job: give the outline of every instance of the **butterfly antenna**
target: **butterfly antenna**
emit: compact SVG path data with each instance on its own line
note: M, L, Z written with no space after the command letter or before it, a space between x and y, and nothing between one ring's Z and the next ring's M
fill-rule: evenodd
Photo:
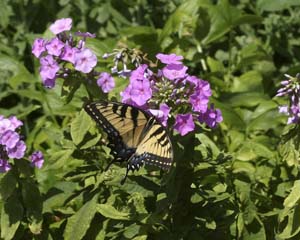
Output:
M129 165L127 165L127 168L126 173L124 177L121 181L121 185L123 185L124 184L126 179L128 175L129 169Z

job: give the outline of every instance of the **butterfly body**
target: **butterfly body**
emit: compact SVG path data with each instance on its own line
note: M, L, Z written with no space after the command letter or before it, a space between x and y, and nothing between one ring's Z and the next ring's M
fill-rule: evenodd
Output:
M125 179L129 170L136 171L144 164L148 164L157 166L166 169L170 169L173 159L173 152L171 142L165 128L156 119L148 113L142 110L127 104L112 102L104 102L94 102L86 105L85 110L98 124L107 133L109 144L108 146L112 149L112 154L114 158L113 162L127 162L127 170Z

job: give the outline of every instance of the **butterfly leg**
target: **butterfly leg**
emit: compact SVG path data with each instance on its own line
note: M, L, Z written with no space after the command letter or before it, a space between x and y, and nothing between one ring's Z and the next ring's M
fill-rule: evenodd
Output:
M110 168L112 164L117 162L121 162L124 160L120 160L114 159L113 160L109 162L108 166L106 167L104 171L106 171Z
M124 177L121 181L121 185L123 185L124 184L126 179L128 175L128 173L130 169L130 165L128 163L126 173Z

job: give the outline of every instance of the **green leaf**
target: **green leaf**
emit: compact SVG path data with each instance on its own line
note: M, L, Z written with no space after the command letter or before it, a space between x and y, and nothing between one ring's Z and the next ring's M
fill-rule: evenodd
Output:
M134 223L126 227L126 229L123 234L127 239L131 239L139 233L141 226L136 224L137 223Z
M217 72L224 73L225 71L225 70L224 66L222 62L214 59L215 58L209 57L207 57L207 63L209 67L211 72Z
M254 220L244 228L243 236L242 239L245 240L267 240L266 233L263 222L256 216Z
M247 23L248 24L259 23L263 19L257 16L248 14L244 14L240 9L229 4L228 0L220 0L216 6L212 5L208 9L211 20L211 26L208 35L203 39L202 43L205 45L209 43L213 42L221 38L233 28L236 26Z
M74 194L75 189L76 191L77 184L72 182L58 182L57 184L53 186L53 188L49 190L49 193L52 193L50 197L44 200L43 205L43 213L51 212L57 208L64 205L64 204L69 197Z
M169 17L164 26L159 36L159 41L161 42L165 40L173 33L178 32L180 36L182 34L181 30L185 28L183 27L191 26L196 23L194 21L198 18L197 13L200 6L200 1L190 0L185 2L177 8L175 12Z
M64 238L66 239L79 240L83 239L84 236L87 230L88 230L96 212L96 208L98 199L98 194L96 194L93 198L83 205L72 217L68 218L68 220L64 233Z
M17 194L14 194L8 198L4 203L2 207L1 216L0 228L1 230L1 238L5 240L12 240L20 224L23 217L23 209L22 205L17 196Z
M234 78L233 83L231 90L233 92L263 92L262 77L260 73L256 71L249 71L239 76L241 77Z
M82 149L86 149L96 145L99 141L101 139L101 135L99 133L98 135L85 143L79 148Z
M36 234L40 234L42 229L42 212L43 204L41 195L38 188L36 184L34 184L31 180L27 180L22 182L22 195L26 212L27 217L29 222L29 227L32 233Z
M289 208L294 207L296 203L297 203L300 198L300 180L296 180L294 183L294 187L293 185L291 192L290 193L284 201L284 206Z
M70 161L71 156L74 151L74 149L63 149L65 150L56 151L49 154L50 155L49 162L52 164L48 165L47 166L47 170L52 169L60 169L67 166Z
M123 212L116 209L112 206L108 204L98 204L97 207L97 211L102 215L107 218L118 220L130 220L130 213L128 212Z
M16 60L10 57L4 55L0 55L0 69L2 73L6 73L11 75L10 79L9 77L9 82L10 86L14 89L18 89L19 86L23 83L32 83L36 81L37 81L22 64Z
M300 2L297 0L258 0L256 3L256 7L261 11L280 11L289 8L293 6L299 6L300 4Z
M280 113L279 113L277 108L273 109L267 111L262 114L254 119L249 123L247 127L247 131L259 130L268 131L268 130L273 128L274 129L278 128L278 127L281 123L279 116L280 116Z
M91 125L91 120L90 116L86 113L84 109L82 109L79 114L76 115L71 124L71 136L73 141L75 145L78 145L83 139L85 135L89 129Z
M299 234L300 230L300 217L299 219L300 211L300 204L298 201L297 205L292 208L293 209L288 211L287 221L285 221L281 224L286 224L284 228L281 233L277 234L277 236L281 239L289 239ZM299 238L294 238L297 239ZM297 187L298 189L298 186Z
M202 133L197 133L196 135L195 133L195 137L199 140L201 144L209 148L212 152L215 157L219 155L220 151L216 145L209 137Z
M0 25L2 28L3 29L7 27L9 25L10 21L10 17L14 15L14 13L12 7L10 5L8 0L2 0L4 1L0 1L0 17L1 15L0 21Z
M13 171L9 171L1 178L0 183L0 193L1 199L2 201L6 201L8 197L12 196L11 195L14 191L16 187L17 181L14 175L14 173Z
M245 124L245 123L241 117L239 115L229 104L225 104L214 100L215 107L220 109L221 110L224 121L224 123L230 126L231 128L236 129L244 129L246 125Z
M147 240L148 239L148 235L140 235L135 237L131 240Z
M262 101L269 100L269 97L261 93L253 92L246 92L242 93L238 93L230 95L230 98L228 99L232 106L237 107L253 107L259 105Z
M257 157L263 157L268 159L272 159L274 156L273 152L268 149L267 147L262 144L252 141L247 141L243 143L241 148L240 149L237 153L236 158L243 161L247 161L255 159Z

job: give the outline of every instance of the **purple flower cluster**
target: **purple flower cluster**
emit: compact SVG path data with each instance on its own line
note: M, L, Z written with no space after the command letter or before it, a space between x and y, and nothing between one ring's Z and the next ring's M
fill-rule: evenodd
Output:
M287 79L281 82L282 88L279 89L276 96L280 97L283 96L287 96L289 99L289 103L288 105L280 106L279 108L279 112L282 113L286 114L288 117L287 124L295 123L299 123L300 121L300 101L299 103L300 95L300 74L297 74L295 78L287 74L284 76L288 78Z
M81 39L77 40L71 33L68 33L72 27L72 19L68 18L56 20L50 27L51 32L57 36L49 40L47 39L39 38L35 39L32 48L32 52L40 61L40 76L45 87L52 88L54 87L57 78L62 78L64 79L69 78L75 80L78 76L78 72L85 74L87 78L99 78L97 82L104 92L110 91L114 86L114 79L110 76L103 77L103 75L93 70L97 63L97 57L91 50L85 47L86 38L94 38L96 35L86 32L87 33L76 32L75 35Z
M159 119L165 127L169 118L173 115L175 119L174 129L178 131L181 135L185 135L195 129L195 121L203 123L212 128L216 127L218 123L222 122L223 118L219 109L214 109L213 104L208 109L209 99L212 94L209 83L196 77L187 74L188 68L182 63L183 57L172 54L168 55L160 53L155 56L164 65L161 69L157 69L155 74L147 64L141 64L134 70L130 73L129 84L121 94L122 102L137 106L148 111Z
M9 162L8 163L8 159L20 159L24 157L26 149L26 145L24 141L21 138L18 132L17 131L18 128L24 124L14 116L7 118L3 117L5 116L0 115L0 173L6 172L10 170L11 166Z

